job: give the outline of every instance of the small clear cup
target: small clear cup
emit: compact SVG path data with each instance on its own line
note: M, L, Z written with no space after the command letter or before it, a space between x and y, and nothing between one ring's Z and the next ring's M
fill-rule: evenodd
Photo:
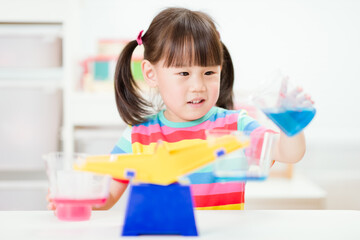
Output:
M42 156L45 160L47 174L49 182L49 189L50 199L56 204L56 215L59 220L68 221L82 221L89 220L91 216L92 206L100 206L106 203L109 193L109 188L111 177L107 175L98 175L93 173L78 171L73 169L74 164L83 162L87 156L86 154L82 154L76 153L67 155L67 154L60 152L53 152Z
M288 77L279 76L273 80L262 84L262 88L257 90L251 97L251 99L255 106L261 109L264 114L271 120L288 136L294 136L303 130L312 120L316 114L316 110L313 105L313 101L311 100L310 96L304 93L302 87L295 87L290 81Z
M268 131L262 128L263 131L254 132L247 137L243 132L227 130L210 130L206 131L207 140L210 140L208 144L211 144L211 139L230 134L239 137L240 139L249 138L251 144L246 148L237 150L227 154L219 155L214 163L214 175L221 180L228 181L264 180L268 177L270 168L272 163L272 153L273 145L276 135L274 132Z

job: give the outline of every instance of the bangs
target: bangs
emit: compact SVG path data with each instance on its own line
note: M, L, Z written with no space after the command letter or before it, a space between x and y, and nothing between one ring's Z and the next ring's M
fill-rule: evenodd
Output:
M164 67L175 67L198 66L203 66L201 67L209 66L222 65L223 57L222 45L219 38L217 31L208 26L204 26L204 23L199 24L196 20L195 23L183 24L178 24L167 31L167 35L164 39L161 58L164 59Z

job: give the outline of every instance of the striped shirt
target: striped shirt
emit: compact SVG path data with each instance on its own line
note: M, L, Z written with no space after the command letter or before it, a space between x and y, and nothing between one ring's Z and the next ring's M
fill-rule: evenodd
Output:
M247 115L246 111L240 110L228 110L216 107L213 107L206 115L199 119L188 122L172 122L166 119L164 115L164 109L155 115L150 116L146 122L137 125L131 126L125 130L123 135L114 148L112 154L127 153L153 153L156 145L159 140L174 147L179 147L185 144L187 145L193 141L206 140L205 131L213 129L235 130L242 131L249 135L255 129L259 127L259 123ZM188 176L191 184L191 190L194 200L194 204L197 209L243 209L244 205L244 198L245 182L235 182L221 180L213 175L213 165L209 164L193 173Z

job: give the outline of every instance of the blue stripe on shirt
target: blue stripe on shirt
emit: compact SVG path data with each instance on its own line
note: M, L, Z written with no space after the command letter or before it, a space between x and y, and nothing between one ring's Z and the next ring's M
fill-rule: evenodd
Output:
M257 121L253 121L251 122L245 126L243 130L244 134L249 135L250 135L252 131L261 126L260 125Z
M247 180L249 180L253 178L251 177L246 176L232 177L219 177L215 176L213 172L202 172L198 173L193 173L187 176L191 184L208 184L224 182L244 182ZM263 180L267 177L257 178L259 177L254 177L254 180Z
M111 152L111 154L119 154L126 153L126 151L122 150L120 147L116 146L115 146Z
M215 121L220 118L224 118L229 115L234 114L238 114L236 113L242 114L242 111L244 110L227 110L220 108L216 108L216 112L205 121L215 122ZM148 118L148 121L139 124L134 126L143 126L148 127L152 125L158 125L161 127L165 126L165 125L159 118L159 114L155 115L153 115Z

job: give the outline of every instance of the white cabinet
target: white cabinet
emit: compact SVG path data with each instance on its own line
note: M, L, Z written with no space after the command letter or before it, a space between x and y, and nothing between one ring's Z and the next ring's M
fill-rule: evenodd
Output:
M63 59L65 51L63 41L66 35L64 7L61 1L52 1L52 5L46 1L4 1L0 10L0 109L1 113L0 126L0 142L1 146L0 155L0 171L22 171L26 170L31 171L43 170L44 166L41 156L44 152L59 150L60 127L62 120L62 94L64 79L64 73L66 69ZM44 8L39 8L37 4L43 4Z
M75 151L75 132L77 128L89 127L90 130L99 127L113 127L117 129L125 127L117 112L113 92L96 94L80 92L76 89L81 76L81 69L80 62L83 58L84 38L81 37L85 23L81 18L87 15L84 9L87 1L75 0L55 0L51 1L43 0L5 0L0 9L0 88L51 89L58 89L62 92L61 105L61 133L58 138L62 141L62 150L69 153ZM54 126L43 125L43 132ZM91 31L90 26L85 26L86 31ZM88 43L97 39L86 39ZM118 136L113 138L115 143Z
M41 156L48 151L58 151L60 147L61 125L68 124L64 113L69 105L63 96L68 96L75 74L73 74L76 61L74 47L76 37L76 8L78 1L46 0L2 0L0 10L0 109L1 113L0 122L0 195L1 210L24 210L35 209L45 209L46 205L45 197L47 190L47 183L44 170L44 164Z
M79 0L2 0L0 10L0 112L0 200L1 210L36 210L45 209L46 205L45 197L47 190L47 183L42 155L50 151L59 151L72 152L78 149L90 153L102 153L110 151L120 135L122 130L126 126L121 121L116 109L113 93L94 94L80 92L76 90L81 74L82 49L84 40L81 36L84 23L81 21L83 8L87 1ZM104 152L94 151L95 147L102 148ZM87 31L92 31L91 27L87 26ZM85 39L87 41L95 41L95 39Z

